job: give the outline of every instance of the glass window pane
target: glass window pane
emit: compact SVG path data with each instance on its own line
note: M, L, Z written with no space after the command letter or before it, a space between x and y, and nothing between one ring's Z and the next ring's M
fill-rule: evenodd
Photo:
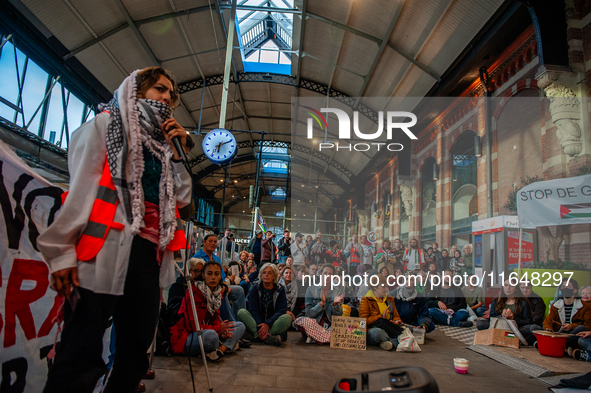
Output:
M65 138L63 143L60 145L60 137L63 120L63 111L62 102L61 85L60 83L56 83L53 88L50 97L50 101L48 110L44 136L48 141L53 130L56 134L54 143L61 146L65 148Z
M3 75L0 79L0 95L6 100L16 105L18 93L18 83L16 73L14 52L14 48L11 42L6 42L0 54L0 75ZM0 104L0 116L12 121L14 117L15 110L3 104Z
M25 116L25 120L28 124L31 118L44 98L48 75L46 72L41 69L38 65L29 60L28 64L23 89L22 98ZM38 133L41 110L39 110L35 116L29 127L29 132ZM20 125L19 121L16 122Z

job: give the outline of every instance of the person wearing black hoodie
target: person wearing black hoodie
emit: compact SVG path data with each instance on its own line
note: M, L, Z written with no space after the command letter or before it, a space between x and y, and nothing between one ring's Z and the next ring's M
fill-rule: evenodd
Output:
M419 295L414 282L409 278L411 277L407 275L406 285L398 287L396 290L395 306L403 323L422 328L426 330L426 334L432 331L436 328L429 315L429 309L427 306L427 299Z
M469 327L473 326L472 322L467 321L468 317L468 313L466 309L466 302L460 287L453 285L452 279L453 273L451 270L447 269L443 271L441 285L434 288L429 295L430 297L427 303L429 310L429 316L437 323L450 326Z

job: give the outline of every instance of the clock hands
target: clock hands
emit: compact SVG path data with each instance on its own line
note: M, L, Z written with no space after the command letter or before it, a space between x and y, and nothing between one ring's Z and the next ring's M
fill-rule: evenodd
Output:
M218 153L222 145L232 142L232 140L229 140L225 142L220 142L214 149L212 153L216 153L216 150Z

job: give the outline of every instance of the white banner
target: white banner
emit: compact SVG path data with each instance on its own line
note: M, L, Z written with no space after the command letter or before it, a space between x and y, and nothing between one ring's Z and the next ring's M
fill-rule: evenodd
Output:
M37 174L28 166L4 143L0 142L0 201L2 216L0 227L0 270L2 278L0 289L0 335L1 341L0 360L1 375L0 390L14 392L42 392L48 371L47 354L52 347L56 336L56 326L52 321L56 314L59 302L56 292L49 289L49 269L37 249L36 240L39 234L52 222L61 205L62 189L50 183Z
M517 204L520 227L534 227L556 225L591 223L591 175L573 177L533 183L522 188L517 195Z

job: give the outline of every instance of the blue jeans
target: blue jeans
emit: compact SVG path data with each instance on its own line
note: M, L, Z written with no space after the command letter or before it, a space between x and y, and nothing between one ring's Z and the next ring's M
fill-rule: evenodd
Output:
M438 308L430 308L429 313L430 317L436 322L440 324L452 326L459 326L460 322L466 321L468 318L468 312L464 309L459 310L454 313L450 319L447 314L443 312Z
M591 338L582 338L582 337L578 339L578 345L580 349L587 351L591 351Z
M423 324L427 325L427 328L426 333L430 333L431 332L435 329L435 325L430 317L423 317L418 319L418 323L416 326Z
M367 345L379 346L382 342L387 341L391 341L395 349L398 344L397 336L393 338L388 336L388 335L383 329L379 328L370 328L367 332Z
M221 303L220 312L220 316L222 320L235 321L238 311L246 307L245 300L245 295L244 291L242 287L238 285L229 286L231 290L227 297L224 297ZM232 301L232 306L230 310L230 307L229 301Z
M208 329L202 331L202 339L205 353L213 352L219 348L220 339L217 333L214 330ZM236 321L232 337L221 340L222 344L227 347L230 352L232 350L238 341L243 335L245 331L245 327L242 322ZM200 349L198 335L195 331L187 339L185 346L185 353L191 356L196 356L200 354Z
M489 309L487 307L481 306L482 307L478 307L475 312L478 317L483 317L484 313Z
M278 259L278 263L282 263L285 264L286 260L289 257L287 256L279 256Z

